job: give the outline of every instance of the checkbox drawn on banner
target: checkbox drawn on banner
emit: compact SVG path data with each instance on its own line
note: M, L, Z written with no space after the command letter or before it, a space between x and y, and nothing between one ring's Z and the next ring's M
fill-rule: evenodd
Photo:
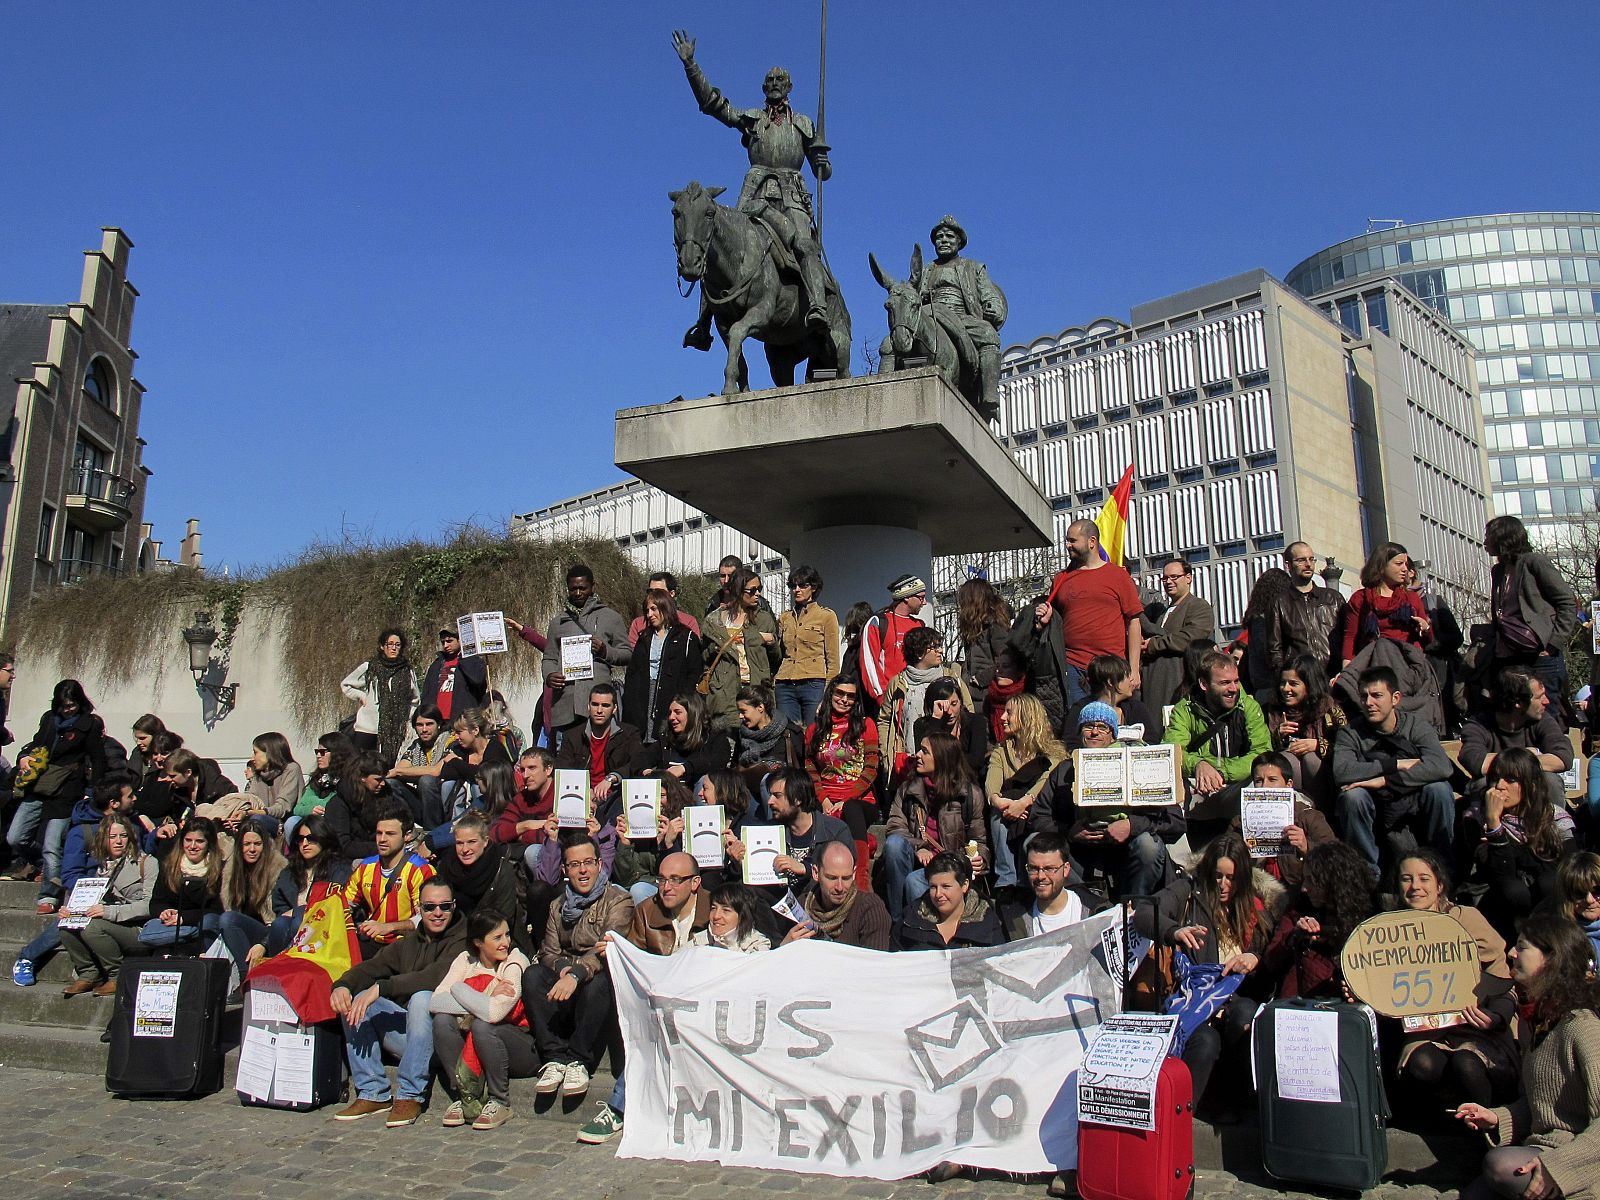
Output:
M986 1060L1001 1049L1001 1040L987 1017L971 998L965 998L951 1008L924 1020L906 1030L907 1043L916 1064L932 1088L937 1091L969 1075Z

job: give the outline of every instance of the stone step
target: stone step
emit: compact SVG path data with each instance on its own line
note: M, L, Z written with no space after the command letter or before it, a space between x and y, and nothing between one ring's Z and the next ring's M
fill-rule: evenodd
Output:
M47 924L57 920L55 915L35 914L31 901L27 909L0 909L0 945L11 947L20 947L32 939Z
M43 1069L103 1077L107 1047L99 1041L103 1025L91 1028L62 1028L0 1023L0 1066Z
M104 1028L111 1015L113 1002L112 997L98 997L87 994L65 999L61 994L62 985L58 983L40 983L31 988L19 988L8 982L0 986L0 1024L25 1025L71 1029L93 1028L97 1032Z
M36 882L29 882L13 880L0 880L0 909L19 908L25 907L31 911L36 899L38 886Z

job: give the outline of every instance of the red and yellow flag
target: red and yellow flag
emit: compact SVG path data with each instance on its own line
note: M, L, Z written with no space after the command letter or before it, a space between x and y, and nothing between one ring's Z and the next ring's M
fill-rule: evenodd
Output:
M324 895L309 902L301 924L290 947L278 955L258 963L248 974L249 986L265 986L286 996L303 1024L335 1019L330 1000L332 984L361 959L354 931L349 928L348 909L339 890L326 890Z
M1096 520L1102 558L1113 565L1122 566L1124 561L1125 534L1130 515L1134 468L1130 462Z

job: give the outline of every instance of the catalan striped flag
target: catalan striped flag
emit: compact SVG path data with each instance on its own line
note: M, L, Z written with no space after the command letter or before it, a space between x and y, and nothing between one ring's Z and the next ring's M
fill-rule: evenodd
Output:
M1130 514L1134 467L1130 462L1096 520L1102 559L1116 566L1123 566L1125 534Z

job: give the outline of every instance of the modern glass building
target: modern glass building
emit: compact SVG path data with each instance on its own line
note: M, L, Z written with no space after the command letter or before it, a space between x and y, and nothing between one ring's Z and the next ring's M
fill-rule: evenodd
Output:
M1600 501L1600 212L1499 214L1404 225L1345 240L1298 263L1285 277L1289 286L1328 309L1358 337L1370 319L1357 293L1361 286L1391 276L1443 315L1474 345L1489 459L1492 502L1498 513L1520 516L1543 540L1561 542L1555 531L1567 518L1596 511Z

